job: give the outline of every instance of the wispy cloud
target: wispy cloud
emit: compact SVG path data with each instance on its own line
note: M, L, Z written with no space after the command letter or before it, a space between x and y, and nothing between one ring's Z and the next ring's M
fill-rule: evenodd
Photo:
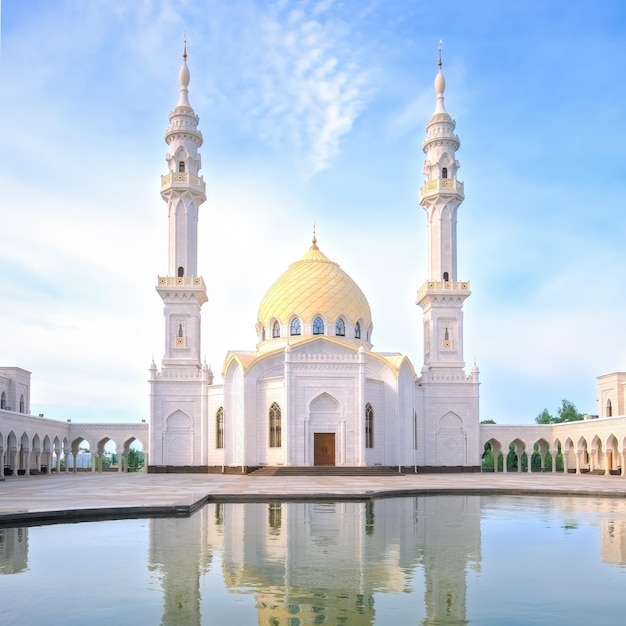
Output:
M341 139L348 133L365 107L368 99L367 74L360 65L358 52L349 43L350 25L328 12L334 2L327 0L322 2L276 3L271 6L262 20L260 30L262 56L259 62L258 75L253 85L254 93L249 93L249 100L252 104L250 114L257 122L264 140L274 142L290 142L307 163L308 174L312 174L328 168L339 147Z

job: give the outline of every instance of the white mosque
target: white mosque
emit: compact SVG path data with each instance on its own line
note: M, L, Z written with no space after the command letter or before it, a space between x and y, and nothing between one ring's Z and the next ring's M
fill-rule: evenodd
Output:
M423 146L425 183L420 190L420 203L427 214L429 273L416 298L424 313L424 364L419 374L405 354L374 352L373 316L367 299L355 281L321 251L314 233L311 246L269 288L259 306L256 327L258 342L253 350L227 353L223 370L223 384L214 384L211 370L200 362L201 308L207 301L207 289L197 267L197 224L200 205L206 200L204 179L200 176L202 135L188 97L190 76L185 53L180 73L180 96L166 132L168 172L161 178L161 194L168 206L169 232L169 274L158 278L157 290L164 302L165 354L159 369L153 362L150 377L150 465L154 468L238 468L242 470L265 466L419 466L423 468L479 468L479 369L466 373L463 352L463 303L470 294L469 283L457 278L457 211L464 197L456 153L460 143L455 131L455 123L444 107L445 82L440 63L435 83L436 103Z
M374 323L368 300L355 281L323 253L314 232L310 247L269 288L259 305L256 328L258 341L252 350L230 352L225 356L222 384L215 384L211 369L201 361L201 307L208 302L206 285L197 268L199 210L206 198L199 151L203 141L188 95L190 76L185 51L179 76L180 94L165 134L167 173L161 177L161 194L169 209L168 275L158 277L156 288L164 303L165 349L160 367L151 363L149 423L68 423L30 415L30 372L17 367L0 367L0 456L4 469L0 476L76 470L79 448L87 443L93 460L90 471L99 471L105 446L112 442L122 460L117 470L123 471L130 445L141 442L151 472L247 472L259 468L269 472L285 468L333 467L366 469L393 467L410 471L478 471L485 449L496 458L514 450L517 471L523 471L522 456L540 455L540 471L557 471L556 457L562 457L562 471L626 475L626 372L616 372L598 377L598 415L576 423L508 426L479 423L479 371L475 364L467 373L463 353L463 305L471 286L457 277L457 212L465 196L456 155L460 142L444 103L445 82L440 58L435 83L435 106L423 141L425 182L419 190L420 204L425 211L428 237L428 276L417 292L417 303L423 311L424 362L419 372L403 353L374 352ZM508 471L501 457L494 471Z

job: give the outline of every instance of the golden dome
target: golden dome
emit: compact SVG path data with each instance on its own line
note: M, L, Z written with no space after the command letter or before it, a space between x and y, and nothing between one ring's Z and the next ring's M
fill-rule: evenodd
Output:
M303 324L311 324L315 316L322 316L329 328L334 329L335 320L341 316L348 326L354 326L359 320L365 339L365 330L371 327L371 312L366 297L356 283L335 263L329 260L319 249L314 238L312 245L303 257L291 265L275 282L267 292L259 307L258 322L267 329L274 319L278 320L281 326L287 325L296 315Z

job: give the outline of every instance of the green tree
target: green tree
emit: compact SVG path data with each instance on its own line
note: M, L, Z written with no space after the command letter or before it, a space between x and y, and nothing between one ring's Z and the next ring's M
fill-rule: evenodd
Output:
M496 422L494 420L490 419L486 419L479 422L482 424L496 424Z
M143 467L144 463L144 454L142 451L131 448L128 453L127 457L128 471L139 471Z
M556 412L556 416L552 415L547 409L545 409L535 417L535 422L539 424L555 424L582 420L585 416L578 411L575 405L570 401L566 399L562 399L562 403Z

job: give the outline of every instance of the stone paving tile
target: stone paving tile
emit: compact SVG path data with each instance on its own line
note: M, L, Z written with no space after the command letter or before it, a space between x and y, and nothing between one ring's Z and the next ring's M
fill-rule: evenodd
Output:
M224 499L246 499L315 497L319 498L366 497L390 494L463 492L510 493L548 493L626 497L626 479L618 476L586 476L539 474L436 474L393 476L313 476L259 477L242 475L190 474L155 475L106 473L102 474L79 473L59 476L39 476L8 478L0 484L0 521L19 513L56 512L60 514L90 510L103 512L115 509L162 507L188 507L209 497Z

